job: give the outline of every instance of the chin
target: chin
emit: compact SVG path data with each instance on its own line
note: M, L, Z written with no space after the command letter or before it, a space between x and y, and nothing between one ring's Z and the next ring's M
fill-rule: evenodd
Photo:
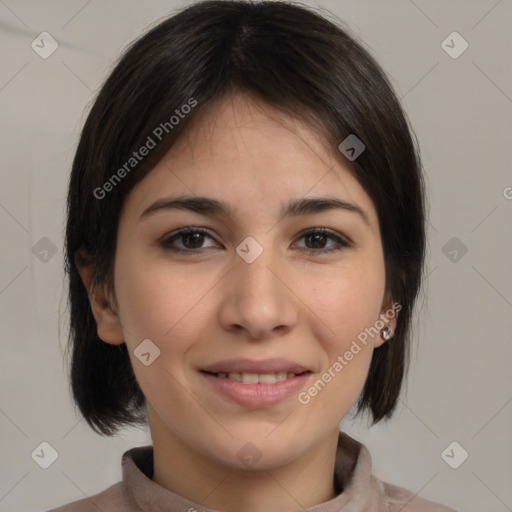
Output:
M289 463L299 456L298 447L303 445L300 438L294 440L284 428L279 432L280 427L273 426L261 426L261 428L253 428L246 430L242 429L234 433L234 439L229 442L228 449L229 453L228 460L229 465L234 465L237 469L258 470L268 470L285 465ZM234 452L234 458L231 456Z

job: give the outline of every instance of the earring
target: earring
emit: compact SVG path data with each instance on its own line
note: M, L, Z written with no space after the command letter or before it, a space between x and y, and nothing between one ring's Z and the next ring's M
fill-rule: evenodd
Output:
M394 336L394 332L390 327L386 325L381 331L381 337L386 341L390 339Z

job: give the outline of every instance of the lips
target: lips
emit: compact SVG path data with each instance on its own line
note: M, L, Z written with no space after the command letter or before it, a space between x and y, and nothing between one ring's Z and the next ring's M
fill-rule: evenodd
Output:
M297 375L306 372L311 372L310 369L296 362L281 358L277 358L261 360L252 360L244 358L236 358L219 361L204 367L199 371L216 374L221 373L242 373L263 374L292 373Z
M200 375L207 387L207 393L216 392L212 397L214 401L217 394L223 399L247 408L255 409L272 407L285 400L291 400L299 394L300 389L304 388L312 377L313 373L308 371L300 375L295 375L282 381L271 383L245 383L229 378L220 378L208 372L202 371Z

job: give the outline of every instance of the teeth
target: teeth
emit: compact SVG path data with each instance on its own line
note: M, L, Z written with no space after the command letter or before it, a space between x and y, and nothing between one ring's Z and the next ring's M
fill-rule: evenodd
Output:
M278 372L280 373L270 374L242 373L218 373L216 377L223 378L228 378L246 384L254 384L258 383L267 384L272 384L286 380L287 378L291 378L295 376L295 373Z
M258 382L258 374L248 373L241 373L241 379L242 383L247 384L257 384ZM231 377L231 373L228 377L229 378Z

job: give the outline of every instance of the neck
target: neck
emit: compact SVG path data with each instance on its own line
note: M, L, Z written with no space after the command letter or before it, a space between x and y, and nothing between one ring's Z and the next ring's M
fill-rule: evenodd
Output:
M224 512L290 512L306 509L333 499L336 495L334 484L334 466L338 436L337 430L326 439L298 458L284 465L260 469L253 468L243 469L222 463L220 459L211 457L188 445L168 431L163 435L161 429L152 429L154 456L154 468L153 481L167 489L207 508Z

